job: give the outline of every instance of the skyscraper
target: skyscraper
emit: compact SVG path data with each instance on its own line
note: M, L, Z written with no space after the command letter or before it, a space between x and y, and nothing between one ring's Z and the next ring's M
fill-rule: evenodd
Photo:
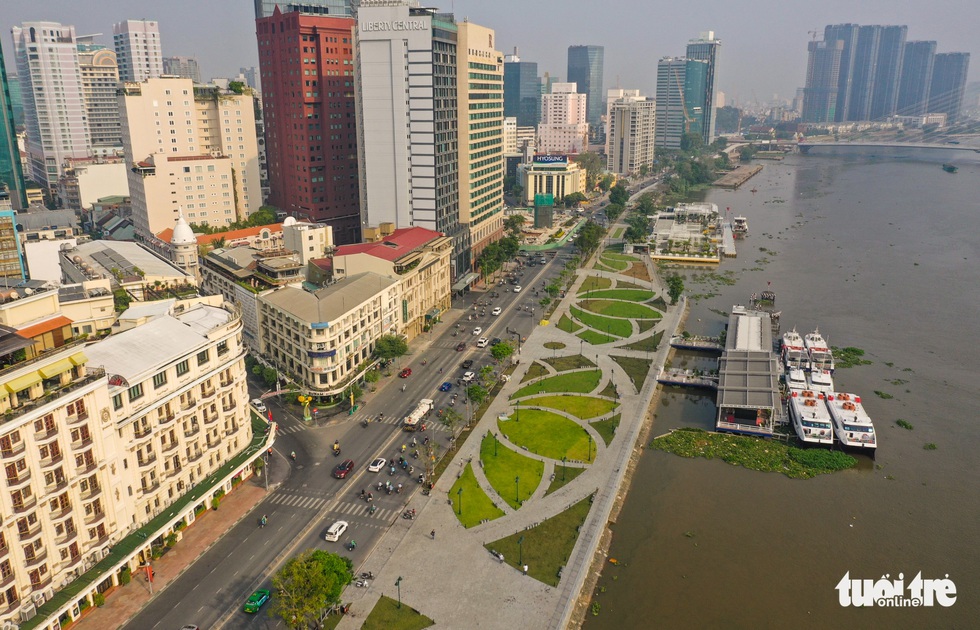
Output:
M603 79L604 47L592 45L574 45L568 47L567 66L567 83L576 83L579 93L587 95L587 122L595 128L599 128L604 109L603 92Z
M708 105L705 101L708 66L708 61L666 57L658 62L656 102L656 126L655 141L657 149L680 149L685 135L694 134L703 138L704 108Z
M119 80L116 54L103 46L91 44L90 38L79 38L79 66L91 138L92 150L97 155L114 155L122 152L122 135L117 92Z
M15 127L13 110L4 60L2 42L0 42L0 188L6 188L9 192L11 204L16 211L27 207L24 178L21 166L19 149L15 135Z
M538 75L538 67L536 62L521 61L516 48L514 54L506 56L504 66L504 115L508 117L516 117L518 126L537 126L540 121L541 99L541 81Z
M650 166L654 160L656 109L655 99L638 95L636 96L624 96L613 101L609 106L607 118L608 127L607 142L607 170L619 174L638 173L644 165Z
M829 40L825 41L812 41L808 43L808 61L803 98L802 121L806 123L826 123L838 120L836 114L838 106L846 103L846 99L841 99L839 93L839 81L845 44L844 40Z
M907 31L907 26L881 26L880 30L879 47L877 56L869 120L884 120L896 113Z
M587 119L587 95L578 90L574 83L553 83L551 93L542 95L541 121L538 127L538 150L543 153L581 153L587 149L589 126Z
M256 20L272 16L277 6L283 14L297 11L312 15L322 15L351 16L351 0L304 0L297 2L285 2L278 0L254 0Z
M52 22L28 22L12 28L18 72L22 85L27 133L27 149L31 179L52 189L56 186L65 157L82 158L92 154L88 116L85 103L74 27Z
M687 46L686 55L688 59L708 61L708 72L706 82L706 92L704 100L705 106L703 113L702 131L704 144L710 144L715 139L715 114L716 110L715 103L716 71L721 44L720 40L715 39L714 31L707 31L700 34L700 38L690 40Z
M884 120L897 112L907 31L907 26L895 26L839 24L826 26L824 32L824 42L838 41L842 43L834 118L836 122L849 121Z
M357 141L352 76L340 74L338 68L350 68L353 59L351 29L355 22L352 17L292 12L284 14L275 9L272 16L256 21L262 92L271 205L302 219L331 224L337 243L351 243L360 241L360 216L357 168Z
M897 114L902 115L909 115L913 116L924 115L927 111L934 64L934 57L937 45L936 41L906 41L897 107Z
M163 73L161 40L158 22L151 20L126 20L113 26L113 43L116 54L120 80L142 82L149 78L159 77Z
M162 61L163 74L192 79L195 83L202 83L199 64L195 57L185 56L164 57Z
M929 96L928 113L947 113L947 123L956 122L960 115L968 71L970 54L965 52L937 53L934 58L934 64Z
M881 30L880 26L859 26L856 46L853 52L854 63L850 88L849 105L844 121L863 121L870 120L871 106L880 40Z
M854 54L856 50L860 26L855 24L826 25L824 33L824 42L841 41L840 56L837 72L837 82L834 88L836 100L829 109L832 113L829 121L825 119L823 114L816 114L816 110L810 109L819 118L819 122L839 122L847 120L847 113L850 106L851 87L854 70ZM818 71L827 69L824 64L827 59L821 59L817 65L818 74L824 74ZM831 45L828 50L820 51L821 56L830 53L833 57L833 51L838 47ZM824 112L828 110L824 102L816 109ZM827 85L818 89L827 89ZM823 99L822 93L818 98ZM827 78L822 75L821 80Z

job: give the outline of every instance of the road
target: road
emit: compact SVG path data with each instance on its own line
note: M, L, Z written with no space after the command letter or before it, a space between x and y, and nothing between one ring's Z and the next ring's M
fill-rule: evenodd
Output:
M414 348L432 341L424 352L410 349L411 354L396 361L392 374L407 366L414 372L407 379L383 378L356 413L307 423L274 398L265 400L280 430L267 471L275 487L249 516L245 517L124 626L133 630L180 628L187 623L206 628L284 628L284 624L267 615L268 604L259 614L247 615L240 608L254 589L271 587L270 577L285 559L312 547L349 555L357 569L386 530L399 519L412 493L418 491L418 465L412 478L402 469L392 476L367 472L367 464L378 455L390 459L413 434L421 442L426 434L445 450L449 441L448 429L433 421L425 433L411 434L401 431L400 422L422 398L433 398L436 408L446 408L453 393L437 391L443 381L454 383L463 374L459 366L464 359L474 359L473 371L492 362L490 348L478 349L475 345L478 336L511 340L529 335L542 310L534 293L557 276L564 264L563 255L572 249L566 245L543 266L523 267L519 281L523 291L515 294L511 284L493 288L500 296L493 299L482 293L469 294L454 301L454 309L465 309L458 331L452 324L438 326L433 338L413 341ZM368 514L368 504L359 498L360 491L374 485L378 480L404 484L402 494L373 490L376 513ZM334 520L345 520L351 525L340 543L327 543L322 535ZM357 466L349 479L332 479L332 468L344 458L352 458ZM258 397L265 390L250 380L250 397ZM384 412L385 419L362 426L361 421ZM342 455L335 458L330 451L335 440L340 442ZM352 538L358 542L353 553L344 548ZM473 309L476 300L490 301L490 305ZM264 514L269 522L261 529L257 520ZM502 307L501 316L491 316L492 307ZM467 343L464 352L454 350L459 342ZM484 329L479 335L471 334L475 326ZM468 412L465 406L456 406L465 417ZM294 450L297 456L294 463L288 455ZM522 309L534 306L535 315Z

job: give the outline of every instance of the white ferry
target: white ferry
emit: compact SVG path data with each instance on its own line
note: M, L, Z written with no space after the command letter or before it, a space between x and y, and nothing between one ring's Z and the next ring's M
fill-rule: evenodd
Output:
M744 237L748 232L748 227L747 218L744 216L736 216L733 220L732 228L733 234L736 238Z
M829 370L821 369L815 369L807 374L808 388L819 393L829 394L834 391L834 385L833 378Z
M874 452L877 446L876 435L872 420L862 406L860 396L848 393L836 393L826 396L827 404L834 426L835 433L842 446Z
M800 368L787 368L785 375L786 384L789 391L801 391L809 389L804 371Z
M825 395L811 390L791 391L788 407L794 429L800 441L807 444L819 444L832 445L834 433L830 412L824 401Z
M832 374L835 368L833 356L826 341L820 333L818 328L814 332L807 334L804 338L804 345L809 355L811 370L827 370Z
M797 368L808 370L810 366L809 357L805 347L803 338L798 333L794 327L793 329L783 334L781 352L782 358L784 365L787 369Z

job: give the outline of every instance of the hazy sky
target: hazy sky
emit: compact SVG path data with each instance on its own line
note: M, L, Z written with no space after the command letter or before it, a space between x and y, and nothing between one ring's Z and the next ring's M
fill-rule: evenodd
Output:
M433 0L427 4L497 30L496 46L507 54L517 45L523 60L539 62L539 71L566 78L566 48L573 43L605 45L605 87L622 86L653 95L657 58L684 55L686 41L712 29L723 43L718 75L719 89L740 102L766 101L775 94L790 99L804 80L808 32L832 23L907 24L909 40L937 40L939 52L967 51L973 53L970 80L980 79L980 48L976 45L980 14L980 3L975 0L757 0L701 0L689 3L642 0ZM104 33L103 43L111 44L112 23L126 19L158 19L165 55L196 55L204 77L237 75L239 67L257 65L253 0L0 0L0 24L8 70L12 70L10 26L31 20L50 20L75 25L78 34Z

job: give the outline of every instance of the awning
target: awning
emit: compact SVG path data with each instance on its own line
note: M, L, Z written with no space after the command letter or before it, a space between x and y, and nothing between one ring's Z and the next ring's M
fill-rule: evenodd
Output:
M5 388L11 393L16 393L24 390L44 380L38 372L32 372L5 383Z
M84 353L80 352L69 357L68 360L75 366L79 366L88 363L88 357Z
M68 371L73 368L73 364L69 358L65 358L40 368L38 371L45 379L49 379Z
M435 307L426 312L425 318L429 320L436 319L438 318L442 311L439 308Z
M452 285L452 291L460 291L466 288L474 282L479 276L479 274L475 272L469 272L461 277L457 282Z

